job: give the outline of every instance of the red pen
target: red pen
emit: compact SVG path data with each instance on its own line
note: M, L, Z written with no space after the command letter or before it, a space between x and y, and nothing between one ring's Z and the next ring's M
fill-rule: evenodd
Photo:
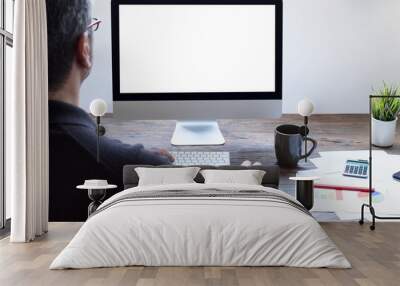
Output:
M344 191L348 191L363 192L369 192L369 188L359 187L342 186L328 185L320 184L316 184L315 183L314 188L324 189L328 189ZM376 190L372 189L372 193L373 192Z

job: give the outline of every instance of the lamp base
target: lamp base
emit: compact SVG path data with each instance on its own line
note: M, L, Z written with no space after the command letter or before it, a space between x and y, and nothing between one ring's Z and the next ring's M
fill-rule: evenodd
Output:
M97 130L99 136L104 136L106 134L106 130L104 126L100 125L97 126L98 130L98 132Z
M306 126L301 126L299 130L299 132L302 136L306 136L308 135L310 131L308 127Z

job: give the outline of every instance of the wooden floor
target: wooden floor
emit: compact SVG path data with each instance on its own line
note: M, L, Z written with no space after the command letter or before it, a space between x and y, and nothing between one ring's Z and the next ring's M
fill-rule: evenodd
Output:
M207 286L216 285L237 286L288 285L305 285L344 285L349 286L354 285L369 286L374 285L391 286L400 285L400 224L394 223L380 223L375 232L371 232L367 225L361 226L355 223L323 223L322 225L332 239L345 254L354 268L348 270L332 269L311 269L276 267L136 267L78 270L48 270L48 266L55 257L68 242L80 227L80 223L51 223L49 233L30 244L9 244L8 238L0 241L0 286L15 286L19 285L40 286L50 285L54 286L95 285L130 285L145 286L162 285L171 286L190 285Z

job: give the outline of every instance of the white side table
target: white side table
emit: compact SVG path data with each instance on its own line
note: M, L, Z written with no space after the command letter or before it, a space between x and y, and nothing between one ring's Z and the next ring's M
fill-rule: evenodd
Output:
M319 179L319 177L290 177L289 179L293 181L296 181L296 198L307 210L311 210L313 206L314 202L314 181Z
M109 185L105 180L106 184L101 185L91 184L87 182L92 180L87 180L84 185L80 185L75 188L82 190L83 189L88 191L88 197L93 201L89 204L88 209L88 217L97 210L97 209L101 204L106 195L106 191L109 189L114 189L118 187L115 185Z

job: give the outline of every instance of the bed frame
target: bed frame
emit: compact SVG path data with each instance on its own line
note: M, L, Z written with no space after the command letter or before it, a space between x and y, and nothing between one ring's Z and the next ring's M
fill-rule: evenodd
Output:
M236 166L222 166L218 167L212 166L197 166L203 169L207 169L230 170L263 170L267 173L263 176L262 185L266 187L279 188L280 170L278 166L254 166L250 167ZM123 169L123 179L124 189L135 187L138 185L139 178L134 168L143 167L154 168L154 166L142 165L125 165ZM204 179L200 173L196 176L195 181L198 183L204 183ZM178 168L181 166L160 166L167 168Z

